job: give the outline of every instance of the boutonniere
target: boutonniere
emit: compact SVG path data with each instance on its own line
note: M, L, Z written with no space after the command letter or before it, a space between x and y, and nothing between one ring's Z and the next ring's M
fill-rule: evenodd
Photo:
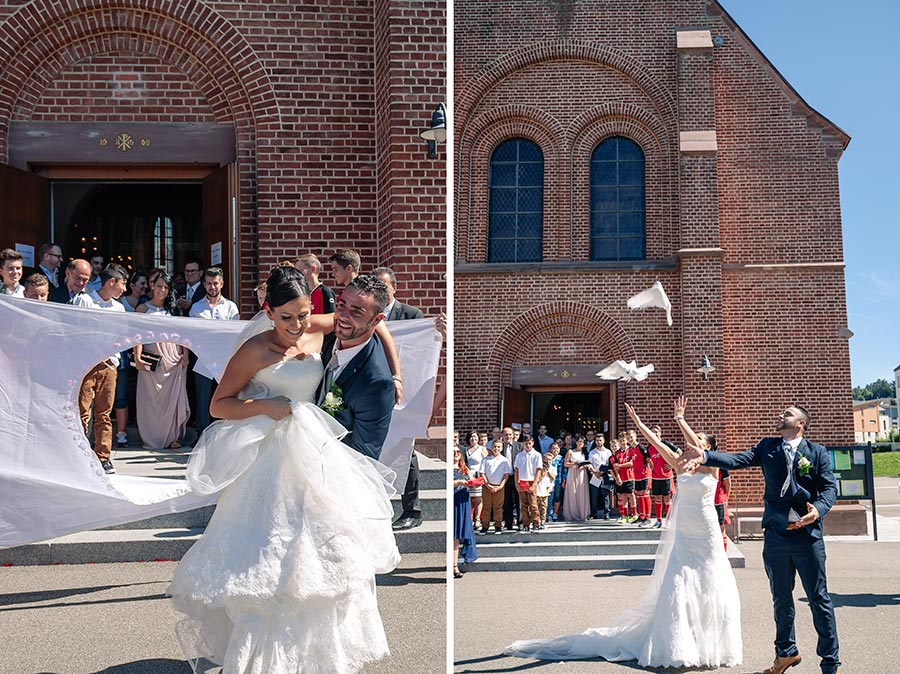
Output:
M334 382L325 396L322 407L324 411L333 416L344 409L343 404L343 390Z
M798 461L798 472L800 476L804 476L809 474L812 464L809 459L805 456L801 455Z

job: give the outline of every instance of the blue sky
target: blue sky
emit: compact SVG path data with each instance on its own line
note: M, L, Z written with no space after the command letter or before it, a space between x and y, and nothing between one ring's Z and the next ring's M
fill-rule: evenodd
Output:
M793 87L810 105L850 135L852 140L839 162L849 327L855 333L850 342L852 385L861 386L881 378L893 380L893 368L900 365L900 159L900 3L895 0L867 0L861 3L844 0L719 0L721 4Z

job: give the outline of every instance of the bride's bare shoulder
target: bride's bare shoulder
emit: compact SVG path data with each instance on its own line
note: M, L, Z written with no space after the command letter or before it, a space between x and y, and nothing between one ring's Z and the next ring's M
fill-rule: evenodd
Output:
M251 366L258 365L269 358L271 354L270 349L271 341L269 331L252 336L238 348L231 360L236 361L245 366Z

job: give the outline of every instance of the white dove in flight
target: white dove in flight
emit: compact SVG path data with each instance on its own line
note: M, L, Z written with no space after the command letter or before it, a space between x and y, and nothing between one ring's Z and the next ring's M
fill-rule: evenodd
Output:
M645 380L650 373L654 371L654 365L637 366L635 359L629 362L622 360L616 360L615 362L595 374L596 376L604 380L639 381Z
M672 326L671 303L661 283L657 280L651 287L640 292L634 295L627 300L628 309L665 308L668 326Z

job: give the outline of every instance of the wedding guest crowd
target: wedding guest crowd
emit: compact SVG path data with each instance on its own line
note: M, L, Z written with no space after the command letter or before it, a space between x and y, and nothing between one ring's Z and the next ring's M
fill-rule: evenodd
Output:
M537 424L537 436L530 435L531 425L527 422L509 427L494 426L488 431L473 430L466 434L453 432L453 443L472 477L485 479L482 485L468 487L470 517L477 534L512 532L540 532L550 523L561 521L577 522L617 518L618 523L660 528L665 525L675 488L675 475L656 447L639 443L635 430L623 431L607 445L605 435L592 429L571 432L562 427L552 436L545 424ZM730 482L726 471L717 491L717 509L722 527L727 523L727 501ZM661 428L654 424L653 431L676 455L681 449L662 438Z
M180 450L192 420L197 436L213 421L208 408L216 386L212 375L189 349L176 343L158 342L140 345L107 358L85 376L79 397L79 409L87 437L93 429L93 448L105 472L114 473L111 447L128 448L129 410L133 410L143 448ZM241 318L236 303L222 294L227 282L222 268L205 265L201 258L187 257L181 270L137 266L131 271L117 264L107 264L103 254L67 260L60 245L48 241L37 250L35 268L26 270L22 253L10 248L0 249L0 294L98 309L153 314L175 321L188 317L210 320L235 320ZM333 290L319 279L324 267L318 257L310 253L279 264L298 268L308 284L314 313L333 313L339 292L361 271L361 257L353 250L339 250L329 258L334 284ZM414 457L402 498L403 512L394 527L401 529L421 525L418 465ZM421 311L397 300L398 283L393 269L380 266L372 272L389 286L390 303L386 310L388 321L423 317ZM254 288L261 309L265 301L265 280Z

